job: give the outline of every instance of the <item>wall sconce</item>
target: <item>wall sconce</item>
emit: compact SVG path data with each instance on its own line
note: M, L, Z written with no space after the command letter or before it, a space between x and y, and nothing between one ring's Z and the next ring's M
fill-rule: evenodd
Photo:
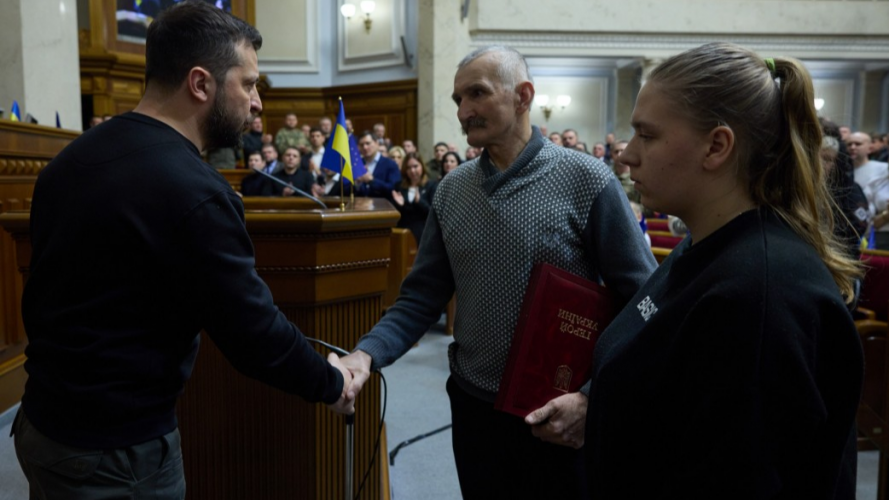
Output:
M365 0L360 2L360 7L365 16L364 23L367 34L370 32L372 23L371 14L375 9L376 5L374 0ZM352 4L348 3L341 6L341 13L347 20L356 14L356 7Z
M534 102L540 107L544 114L546 122L548 120L555 106L549 104L549 96L545 94L540 94L535 96ZM555 105L563 109L569 105L571 101L571 96L567 95L560 95L557 96Z
M814 101L814 106L816 110L816 111L820 111L824 106L825 102L825 100L821 98L815 98Z

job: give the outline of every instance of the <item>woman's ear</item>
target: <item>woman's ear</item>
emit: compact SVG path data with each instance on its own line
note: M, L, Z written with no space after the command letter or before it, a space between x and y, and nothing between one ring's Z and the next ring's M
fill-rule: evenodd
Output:
M734 149L734 133L727 125L719 125L709 132L708 141L709 139L709 147L704 159L704 168L707 170L717 170L731 159Z

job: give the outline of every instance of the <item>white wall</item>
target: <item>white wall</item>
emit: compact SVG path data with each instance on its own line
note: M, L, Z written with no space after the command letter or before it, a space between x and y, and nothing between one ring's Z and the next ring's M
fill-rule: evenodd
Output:
M20 107L22 119L29 113L43 125L55 126L55 114L59 112L62 128L81 131L80 81L77 24L77 8L75 0L3 0L0 19L0 107L5 109L5 118L10 118L12 101L16 100Z
M284 2L277 0L255 0L256 26L265 38L263 48L259 53L260 72L266 73L274 87L305 88L371 83L417 78L416 70L406 66L400 37L405 36L409 54L416 54L417 27L416 7L414 0L377 0L370 32L366 32L359 7L356 16L347 21L340 13L340 6L348 1L358 6L358 0L291 0Z
M419 138L422 149L439 140L465 145L449 99L456 63L471 49L496 42L514 46L528 57L533 73L540 78L537 91L557 95L556 87L570 87L573 103L565 112L555 111L547 124L538 110L531 120L546 124L550 130L576 128L588 144L602 139L609 130L625 138L631 131L628 122L638 89L640 68L649 68L660 59L713 40L734 41L764 55L788 55L802 59L812 68L816 90L826 103L821 113L857 128L880 128L889 112L889 80L872 69L889 60L889 1L809 0L621 0L562 0L554 3L535 0L471 0L467 19L460 15L462 0L378 0L371 33L365 33L360 14L347 23L338 12L345 0L256 0L256 24L267 41L260 55L260 68L276 87L322 87L419 78ZM400 38L405 35L413 68L405 67ZM832 67L835 62L854 65Z

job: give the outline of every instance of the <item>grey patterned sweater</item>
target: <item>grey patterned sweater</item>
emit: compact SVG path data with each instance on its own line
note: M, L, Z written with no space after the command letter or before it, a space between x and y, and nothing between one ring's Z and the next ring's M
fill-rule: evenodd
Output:
M524 293L534 264L543 261L606 285L628 301L657 267L618 180L606 165L591 156L554 145L543 138L535 126L532 138L514 163L502 173L490 162L487 153L449 173L440 183L423 233L414 267L403 283L399 298L383 318L355 347L371 355L374 369L387 366L404 354L439 318L442 310L456 290L457 304L453 344L449 348L450 372L465 391L485 401L494 401L505 365Z

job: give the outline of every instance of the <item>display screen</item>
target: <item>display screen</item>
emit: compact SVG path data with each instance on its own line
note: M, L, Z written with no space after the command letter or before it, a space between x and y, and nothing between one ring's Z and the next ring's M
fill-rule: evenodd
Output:
M127 42L140 43L144 44L146 39L148 26L161 11L183 0L117 0L116 16L118 40ZM232 11L231 0L204 0L228 12Z

